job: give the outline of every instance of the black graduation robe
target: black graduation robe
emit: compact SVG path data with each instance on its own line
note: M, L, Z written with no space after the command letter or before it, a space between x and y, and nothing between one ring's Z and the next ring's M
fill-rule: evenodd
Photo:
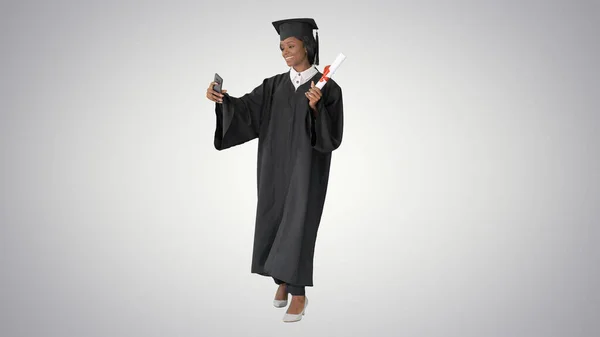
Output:
M266 79L252 91L237 99L226 94L222 104L216 104L216 129L214 137L214 145L217 150L223 150L258 138L257 175L257 204L251 273L274 277L290 284L313 286L313 258L317 233L324 205L328 182L332 152L341 145L343 130L343 114L342 91L338 84L331 78L322 90L322 96L317 104L318 112L315 117L305 95L313 80L316 84L322 75L319 71L314 77L296 90L291 82L289 71Z

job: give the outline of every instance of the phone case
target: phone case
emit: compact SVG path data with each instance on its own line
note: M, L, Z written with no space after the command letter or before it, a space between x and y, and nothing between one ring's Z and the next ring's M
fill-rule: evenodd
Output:
M213 86L213 90L217 91L217 92L221 93L222 89L223 79L217 74L215 74L214 81L218 83Z

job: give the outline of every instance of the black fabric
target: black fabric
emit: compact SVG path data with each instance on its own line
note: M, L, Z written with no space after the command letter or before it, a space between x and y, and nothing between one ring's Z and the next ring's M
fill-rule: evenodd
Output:
M286 292L296 296L301 296L305 295L305 287L303 286L298 286L286 283ZM280 285L281 284L285 283L285 282L276 278L273 278L276 284Z
M217 150L223 150L258 138L257 171L257 203L251 272L276 278L297 286L313 286L313 260L317 233L321 218L328 184L332 152L340 146L343 133L343 105L341 87L331 78L322 90L323 95L317 105L318 113L314 116L304 93L310 88L310 80L295 90L288 71L266 79L252 91L237 99L226 93L222 104L216 104L216 125L214 145ZM322 75L319 71L311 80L316 83Z

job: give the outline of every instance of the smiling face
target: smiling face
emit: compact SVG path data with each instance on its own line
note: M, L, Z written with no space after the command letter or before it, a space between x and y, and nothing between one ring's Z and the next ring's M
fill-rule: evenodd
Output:
M286 62L288 66L292 67L295 69L299 67L303 68L306 64L310 65L308 61L307 54L303 42L299 39L295 37L290 37L280 42L280 48L282 55Z

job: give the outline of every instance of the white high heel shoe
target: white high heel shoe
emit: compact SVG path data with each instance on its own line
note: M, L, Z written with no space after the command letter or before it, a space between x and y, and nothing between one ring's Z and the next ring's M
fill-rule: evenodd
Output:
M293 322L300 321L305 314L306 313L306 309L308 305L308 299L306 296L304 307L301 313L299 314L288 314L287 311L284 315L283 320L285 322Z
M273 300L273 305L277 308L281 308L287 306L288 301L286 300Z

